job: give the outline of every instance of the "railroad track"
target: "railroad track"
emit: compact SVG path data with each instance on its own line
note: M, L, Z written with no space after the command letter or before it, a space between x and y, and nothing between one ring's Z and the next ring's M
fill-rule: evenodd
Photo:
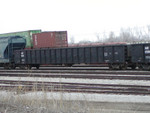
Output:
M139 95L150 95L150 86L131 85L122 85L112 84L114 85L106 84L93 84L79 83L75 83L53 82L45 82L25 81L18 81L4 80L0 80L0 89L5 90L14 90L14 89L21 92L26 91L24 92L33 91L55 91L68 92L72 92L89 93L94 93L103 94L101 93L108 94L122 94Z
M49 78L71 78L78 79L76 78L81 79L106 79L117 80L115 79L122 80L150 80L150 75L123 75L109 74L111 75L107 74L72 74L68 73L70 74L66 73L17 73L19 72L15 73L9 73L1 72L0 74L1 78L2 76L4 77L8 76L6 77L10 76L8 77L34 77Z
M70 79L74 79L74 80L78 79L87 80L109 80L113 81L118 80L124 81L128 80L132 82L133 81L145 81L149 83L150 77L150 72L148 71L120 71L100 70L82 70L78 71L77 69L71 70L66 70L68 69L63 70L59 70L59 67L58 70L52 70L54 69L48 70L0 70L0 89L3 90L7 90L11 91L15 89L15 91L22 91L26 92L31 91L45 91L66 92L70 92L87 93L108 94L118 94L139 95L150 95L150 85L145 85L147 84L141 85L136 84L134 85L128 84L125 85L117 83L113 84L101 83L82 83L80 82L76 83L66 82ZM44 78L46 79L50 79L52 80L49 82L44 80L44 81L36 81L32 80L36 78L40 79ZM55 82L51 81L54 79L66 79L65 83L64 81ZM22 78L24 79L13 80L13 79L18 77L18 78ZM28 79L28 80L25 80L25 78L29 78ZM33 79L29 80L31 78Z
M137 70L139 71L133 70L126 70L122 71L118 70L85 70L87 69L81 70L79 68L79 70L75 68L75 69L73 68L72 70L68 69L70 70L64 69L65 70L61 69L58 68L56 71L56 69L52 70L54 69L44 70L0 70L0 73L61 73L65 74L63 73L76 74L117 74L117 75L119 74L124 75L122 74L133 75L150 75L150 71L141 71Z
M40 70L109 70L109 68L107 67L78 67L74 66L76 67L72 67L58 66L51 66L49 67L40 67ZM4 70L5 69L1 67L0 70ZM37 69L33 67L32 70L36 70ZM21 70L18 68L16 68L16 70Z

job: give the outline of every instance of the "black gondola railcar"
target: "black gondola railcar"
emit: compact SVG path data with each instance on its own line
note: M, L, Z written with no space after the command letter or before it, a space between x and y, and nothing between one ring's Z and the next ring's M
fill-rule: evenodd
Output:
M33 67L37 67L38 69L40 65L50 65L48 64L55 65L65 65L70 66L74 64L79 64L83 63L88 64L108 64L110 68L118 68L120 69L125 68L127 67L128 55L127 49L127 45L111 45L107 46L100 46L82 47L77 47L59 48L51 48L39 49L23 50L19 50L15 52L15 57L14 57L16 65L22 65L26 66L30 68Z

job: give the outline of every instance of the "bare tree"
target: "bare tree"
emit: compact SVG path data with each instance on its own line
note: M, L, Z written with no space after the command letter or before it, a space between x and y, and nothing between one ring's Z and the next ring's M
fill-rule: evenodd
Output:
M103 43L107 37L105 30L104 32L100 33L95 33L96 39L97 37L97 41L96 42L100 43L98 42Z
M75 43L74 36L71 36L70 38L70 42L68 43L73 44Z
M150 25L147 26L148 32L148 41L150 41Z
M115 33L111 31L109 34L108 38L105 38L104 42L106 43L109 42L117 42L116 39Z
M100 41L100 37L99 33L95 33L95 37L96 36L98 43Z
M125 29L122 28L120 31L120 37L119 35L120 41L125 42L129 42L129 43L137 41L138 38L134 35L133 29L129 28Z
M78 42L80 43L78 44L90 44L92 42L87 40L82 40Z

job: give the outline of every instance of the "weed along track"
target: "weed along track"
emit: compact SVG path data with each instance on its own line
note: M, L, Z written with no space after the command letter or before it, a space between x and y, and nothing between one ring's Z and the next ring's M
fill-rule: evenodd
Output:
M45 82L27 81L19 81L5 80L1 80L0 83L1 84L0 86L2 90L9 90L14 89L26 92L29 91L55 91L72 92L89 93L94 93L103 94L101 93L110 94L124 94L141 95L150 95L150 86L146 86L132 85L121 85L113 84L115 85L105 84L96 84L78 83L73 83L55 82Z
M64 70L56 70L10 70L6 71L4 70L0 70L0 88L1 90L14 91L20 91L29 92L38 91L59 92L66 92L73 93L71 92L78 93L89 93L94 94L92 93L101 94L117 94L138 95L150 95L150 77L149 72L143 71L139 72L133 71L115 71L101 70L97 71L89 70L85 70L77 71L79 70L73 71L68 70L62 71ZM139 82L143 82L140 85Z

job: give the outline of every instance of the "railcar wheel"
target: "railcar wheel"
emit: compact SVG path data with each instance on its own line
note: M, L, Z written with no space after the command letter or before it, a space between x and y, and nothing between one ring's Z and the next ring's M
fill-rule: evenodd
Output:
M15 69L16 68L15 64L12 64L11 67L11 69Z
M20 65L19 68L21 69L25 69L25 65Z
M145 65L143 64L142 66L143 70L150 70L150 66L149 65Z
M40 66L38 65L37 64L36 69L39 69Z
M28 70L32 69L32 66L31 65L27 65L27 68L25 69L30 69Z
M16 69L16 67L14 66L12 66L11 69Z
M9 64L5 64L3 65L4 69L11 69L10 65Z
M66 67L72 67L73 64L65 64Z
M133 70L137 69L136 68L136 65L132 65L131 68Z
M138 66L139 70L143 70L143 66L141 65Z
M113 67L110 63L109 65L109 70L112 70L113 68Z
M122 65L118 68L121 70L126 70L127 68L127 66L126 65Z
M112 68L113 70L117 70L120 69L120 65L118 64L112 64Z
M8 69L10 68L6 65L5 64L4 69Z

